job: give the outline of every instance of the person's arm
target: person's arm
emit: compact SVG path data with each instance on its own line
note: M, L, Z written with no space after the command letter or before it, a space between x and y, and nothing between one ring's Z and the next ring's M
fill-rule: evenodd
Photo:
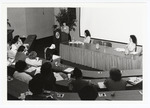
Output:
M136 45L134 43L132 46L131 44L128 48L129 52L135 52Z
M27 58L26 57L25 61L28 65L35 66L41 66L42 64L42 60L38 60L32 59L34 60Z
M66 31L65 31L68 35L69 33L69 28L70 27L66 26Z

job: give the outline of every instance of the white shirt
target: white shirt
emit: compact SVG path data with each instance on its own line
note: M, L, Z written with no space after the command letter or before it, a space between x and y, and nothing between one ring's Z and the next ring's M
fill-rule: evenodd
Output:
M88 36L84 38L84 43L90 43L91 38L92 37Z
M22 73L15 71L13 75L13 77L19 80L28 84L29 82L32 78L31 76L23 72Z
M26 58L25 62L30 65L35 66L41 66L42 64L42 60L33 59L27 58Z

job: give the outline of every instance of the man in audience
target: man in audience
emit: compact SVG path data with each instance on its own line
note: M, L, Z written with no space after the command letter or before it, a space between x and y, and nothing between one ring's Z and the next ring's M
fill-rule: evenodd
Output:
M27 66L26 62L20 60L18 61L17 61L15 65L15 70L17 71L14 72L13 77L19 80L28 84L29 82L32 78L30 75L25 72L25 70Z
M71 90L75 92L77 92L84 87L90 84L89 82L82 79L82 73L80 69L76 68L75 68L73 72L73 73L72 77L76 79L74 80L72 80L69 84L69 90Z
M113 91L120 90L125 90L126 88L127 82L121 78L121 74L120 70L116 68L112 68L109 73L110 74L110 78L105 80L105 82L104 83L108 90L115 90Z
M78 94L81 100L96 100L97 96L98 96L98 92L96 88L92 85L88 85L82 88L82 89L78 91Z

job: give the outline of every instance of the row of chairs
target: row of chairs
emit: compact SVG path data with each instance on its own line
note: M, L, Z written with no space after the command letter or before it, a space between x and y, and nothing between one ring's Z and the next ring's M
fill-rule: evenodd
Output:
M104 45L105 46L112 47L112 43L105 41L106 42L99 40L93 40L92 43L95 44Z

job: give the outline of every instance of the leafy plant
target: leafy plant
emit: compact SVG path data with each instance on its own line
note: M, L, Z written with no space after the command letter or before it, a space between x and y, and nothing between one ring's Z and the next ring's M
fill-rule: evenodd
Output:
M62 26L64 21L69 27L69 31L73 30L74 32L75 30L75 28L74 28L76 25L75 21L76 23L76 18L70 17L71 15L71 11L67 11L67 9L61 8L60 7L60 12L55 16L56 18L56 22L57 20L61 27Z

